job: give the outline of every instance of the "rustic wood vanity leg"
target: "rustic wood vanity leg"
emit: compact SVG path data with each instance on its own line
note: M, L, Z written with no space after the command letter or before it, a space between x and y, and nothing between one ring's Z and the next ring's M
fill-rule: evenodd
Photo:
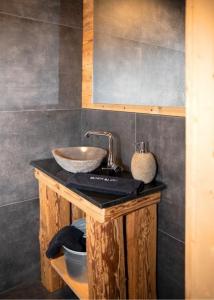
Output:
M40 242L41 271L41 280L46 289L51 292L57 290L63 286L63 282L59 275L53 269L50 264L50 260L45 255L48 245L51 239L58 231L60 229L70 223L70 203L46 186L47 185L39 181L40 212L40 232L39 236Z
M81 218L85 218L85 213L77 207L75 205L71 204L71 221L73 222Z
M102 223L97 222L91 217L87 216L87 245L88 265L89 299L126 299L126 290L125 267L124 250L123 227L123 217L118 218L108 222Z
M156 205L154 204L138 210L131 213L127 215L126 220L127 251L128 279L128 299L156 299L156 232L157 228L156 213Z

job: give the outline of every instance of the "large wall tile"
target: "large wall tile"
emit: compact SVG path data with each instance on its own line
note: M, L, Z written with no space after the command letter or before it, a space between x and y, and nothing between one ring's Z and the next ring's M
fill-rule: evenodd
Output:
M134 151L135 147L134 145L135 141L135 114L130 113L116 112L96 110L82 110L82 144L87 145L100 146L108 149L108 139L104 137L94 137L84 138L84 133L89 130L100 130L109 131L113 133L116 137L114 145L116 150L117 158L122 161L126 168L129 168L130 166L131 157Z
M158 234L158 275L157 273L158 281L158 299L184 299L184 244L169 236L159 231Z
M47 24L0 14L0 25L1 29L0 34L0 60L1 64L0 81L0 87L2 94L0 106L0 110L7 110L37 108L47 108L80 107L81 89L81 45L82 35L81 30L69 28L65 28L57 25ZM65 78L65 73L70 79Z
M159 166L161 170L162 178L168 188L163 192L162 197L163 201L160 203L159 210L159 228L167 232L180 240L184 241L185 205L185 118L161 117L160 120L159 133L160 137L159 144Z
M141 69L140 80L141 84L139 101L137 98L132 104L156 105L165 106L184 106L185 104L184 86L185 82L184 61L184 53L166 48L154 46L153 45L141 44L141 52L142 50L140 69Z
M137 141L144 140L149 143L149 148L156 156L158 164L158 178L162 180L167 186L166 190L162 192L162 197L158 211L159 215L158 224L159 228L173 236L181 240L184 240L184 217L185 197L184 193L185 181L185 118L156 116L150 116L141 114L137 114L136 133L136 137Z
M82 27L82 0L0 0L0 12L16 15L20 17L36 19L36 20L54 23L61 24L68 26Z
M184 106L185 101L184 88L184 53L166 48L142 43L130 40L123 39L97 33L94 51L94 66L93 89L93 99L95 103L109 103L145 105L163 106Z
M0 3L0 12L16 15L20 17L30 18L34 18L38 20L50 22L56 22L59 20L60 2L59 0L1 0Z
M82 22L83 4L83 0L60 0L60 24L64 24L66 26L77 27L82 28Z
M141 82L140 78L141 74L141 44L136 42L121 39L105 35L99 34L97 37L94 49L94 66L93 89L93 99L95 103L132 103L130 102L139 100L140 96Z
M115 0L110 0L106 1L100 0L95 0L95 31L104 32L115 36L131 40L144 42L181 51L184 51L184 34L185 12L185 0L148 0L125 0L121 1Z
M82 80L82 31L78 29L73 29L68 27L60 26L59 41L60 46L58 50L59 52L59 93L58 97L59 101L59 106L65 108L65 107L76 108L81 108L81 102Z
M80 145L80 110L74 110L72 111L55 111L43 112L39 111L23 112L16 112L0 113L0 126L1 130L0 135L0 150L1 154L0 159L1 168L0 177L0 188L1 192L0 197L0 205L6 204L36 197L38 192L36 181L33 176L32 168L29 165L31 160L39 159L49 157L51 156L51 150L57 147L73 145Z
M0 14L0 25L1 29L0 34L0 49L1 57L0 87L2 95L0 106L1 109L7 109L7 107L29 107L33 105L38 105L58 104L58 65L59 31L57 26L50 25Z
M0 292L10 288L27 280L39 279L39 254L38 231L38 200L37 200L23 202L19 204L14 204L2 207L0 207L0 227L1 229L0 240Z

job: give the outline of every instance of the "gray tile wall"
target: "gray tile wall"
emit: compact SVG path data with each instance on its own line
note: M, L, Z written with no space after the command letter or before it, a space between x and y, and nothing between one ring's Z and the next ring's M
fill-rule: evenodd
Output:
M80 145L80 127L81 113L80 109L81 91L82 13L82 0L0 0L0 7L0 110L0 150L1 154L0 161L1 166L0 177L0 226L1 230L0 239L0 292L10 288L29 279L39 278L38 215L38 190L37 183L33 176L33 171L29 164L31 160L43 158L51 156L51 149L61 146Z
M100 129L112 131L117 138L116 151L126 168L129 168L131 157L134 151L134 142L143 139L149 142L151 151L156 154L159 165L159 178L167 184L167 188L163 193L158 212L158 290L159 298L184 298L184 122L183 118L152 116L141 114L86 110L80 111L81 72L82 0L0 0L0 89L1 93L0 110L0 148L1 152L0 193L0 226L1 230L0 241L0 292L32 278L32 280L39 277L38 228L38 197L37 184L32 175L32 169L29 165L30 160L50 156L50 151L53 147L82 144L95 144L106 147L108 142L102 138L83 139L83 133L89 129ZM155 39L156 47L172 48L174 55L183 51L181 40L183 30L176 21L182 11L179 1L160 0L168 5L176 4L178 15L172 18L168 15L168 22L161 27L157 27L151 42ZM142 35L142 41L149 38L144 36L145 32L135 33L139 28L136 21L136 27L127 26L124 30L122 38L126 38L126 34L131 28L134 42L135 34ZM162 37L160 45L159 35L168 30L169 23L176 33L172 33L169 40ZM158 11L149 15L155 25ZM117 18L112 18L112 24L120 24ZM155 5L155 0L150 0L152 10ZM111 1L102 1L107 5L111 5ZM110 86L105 91L106 96L109 92ZM138 2L142 0L126 0ZM144 16L147 23L148 16Z
M94 26L95 30L94 61L94 87L93 94L94 102L101 103L117 103L171 106L184 106L184 101L184 16L185 0L124 0L120 1L116 0L96 0L95 5Z
M41 109L53 108L56 109L75 108L80 107L81 91L81 66L82 21L80 12L82 5L80 0L65 1L53 0L46 1L42 0L12 0L4 1L0 1L0 54L1 71L0 74L0 88L1 92L4 97L1 97L0 110ZM74 14L75 16L73 23L71 21ZM69 11L72 13L69 19ZM64 21L65 25L60 25ZM79 23L77 18L79 15Z
M170 117L130 113L95 110L82 110L82 145L95 145L107 147L107 142L104 137L83 138L83 134L90 129L96 129L112 131L116 137L117 153L118 158L121 158L125 166L129 169L131 158L135 149L134 142L143 140L149 143L150 150L155 154L158 162L158 179L163 181L167 185L167 189L163 191L161 201L158 207L158 297L172 299L184 298L184 215L185 205L184 201L185 163L185 119L177 117Z

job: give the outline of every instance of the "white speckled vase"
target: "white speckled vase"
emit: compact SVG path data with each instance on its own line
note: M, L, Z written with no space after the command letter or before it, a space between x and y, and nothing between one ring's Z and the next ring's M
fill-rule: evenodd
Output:
M138 152L136 151L133 155L131 162L131 170L133 178L137 180L140 180L147 184L151 182L154 178L156 174L157 168L156 161L153 154L149 152L146 152L145 148L145 144L142 142L138 144L140 144L140 151Z

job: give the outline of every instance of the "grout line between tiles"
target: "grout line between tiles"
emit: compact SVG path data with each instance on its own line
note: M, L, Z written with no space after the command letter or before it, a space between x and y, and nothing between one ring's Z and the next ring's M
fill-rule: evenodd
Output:
M38 197L34 198L36 197L32 198L26 200L18 201L11 203L0 205L0 209L3 207L14 205L23 203L33 201L38 199Z
M80 108L68 108L56 109L52 108L54 109L31 109L15 110L0 110L0 113L15 113L30 112L45 112L60 111L78 111L82 109Z
M142 44L155 47L162 48L177 52L185 54L185 50L180 50L176 48L174 48L167 46L162 46L155 43L155 41L153 41L149 42L144 40L140 41L135 39L129 39L125 37L122 37L118 35L113 35L102 30L94 30L94 33L103 34L112 38L119 39L121 40L134 42L140 44Z
M0 11L0 14L3 15L14 17L21 19L29 20L37 22L51 25L55 25L69 28L81 30L82 32L82 27L73 25L72 26L59 23L47 21L42 20L31 17L28 17L14 14L5 12L4 11Z
M185 242L175 237L160 229L158 229L158 231L166 235L179 242L183 244L185 244Z

